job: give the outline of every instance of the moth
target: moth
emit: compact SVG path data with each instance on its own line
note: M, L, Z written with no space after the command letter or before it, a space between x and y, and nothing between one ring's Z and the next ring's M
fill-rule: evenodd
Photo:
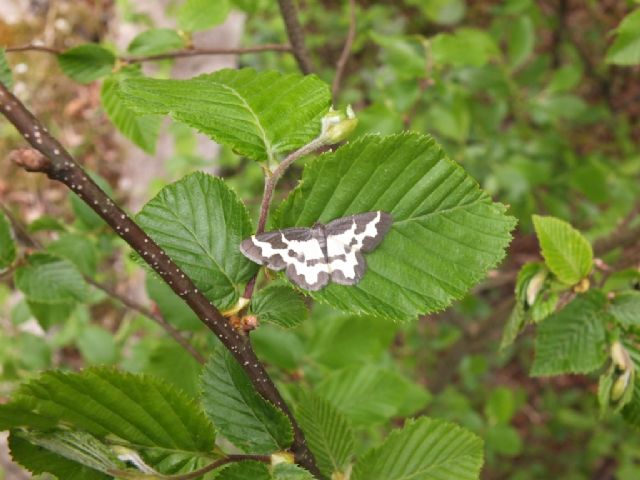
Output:
M277 271L285 270L288 278L295 284L304 289L314 291L321 289L331 281L343 285L355 285L363 278L366 268L366 262L362 253L370 252L379 245L392 225L392 218L390 214L382 211L372 211L353 215L336 219L326 224L317 223L310 228L292 227L258 234L241 241L240 250L245 256L255 262Z

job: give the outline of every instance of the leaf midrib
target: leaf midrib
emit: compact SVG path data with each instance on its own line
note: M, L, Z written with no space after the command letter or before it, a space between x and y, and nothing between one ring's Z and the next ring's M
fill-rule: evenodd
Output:
M260 133L263 141L268 158L269 165L273 160L273 147L267 139L266 131L264 129L256 113L243 96L238 91L231 87L222 83L214 82L215 84L220 86L229 91L237 98L241 101L243 105L253 118L256 126Z

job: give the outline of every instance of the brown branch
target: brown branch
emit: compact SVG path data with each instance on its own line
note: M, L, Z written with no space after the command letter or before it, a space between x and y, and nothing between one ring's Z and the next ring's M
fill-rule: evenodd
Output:
M83 274L84 280L96 288L102 291L126 307L150 319L156 323L162 328L198 362L202 365L206 362L205 357L175 328L161 315L153 312L146 307L127 297L123 296L107 285L103 284L88 276ZM31 247L42 251L44 247L40 241L31 235L22 223L4 204L0 203L0 209L4 212L11 222L13 228L20 236L23 241ZM30 149L22 149L21 151L13 152L11 156L16 163L20 164L20 157L29 151L41 155L40 153ZM21 154L18 152L25 152Z
M349 22L349 27L344 46L336 65L336 70L332 86L332 95L335 103L337 98L342 80L351 52L356 35L356 4L355 0L349 0L349 9L350 13Z
M292 47L294 56L302 73L306 75L312 73L314 70L310 57L305 45L304 33L299 21L296 7L293 0L278 0L280 11L284 21L290 43Z
M225 48L201 48L193 47L159 54L144 56L119 56L118 60L125 63L139 63L169 59L187 57L206 55L238 55L271 51L278 52L292 52L292 47L287 44L265 44L249 47ZM65 50L53 47L49 47L40 45L28 44L28 45L8 47L4 50L7 52L20 52L37 51L57 55L62 54Z
M293 415L252 348L248 337L235 330L219 311L196 287L192 281L168 255L93 181L67 151L7 88L0 82L0 111L30 144L43 155L41 161L30 166L67 186L98 214L110 227L137 252L140 256L188 305L199 318L219 339L243 369L260 395L283 411L292 424L294 439L291 449L297 462L315 475L321 476L305 440L304 435Z

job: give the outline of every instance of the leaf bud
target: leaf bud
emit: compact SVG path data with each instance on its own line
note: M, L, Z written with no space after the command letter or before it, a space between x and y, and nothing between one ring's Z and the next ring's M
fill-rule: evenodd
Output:
M347 138L353 131L356 128L358 121L352 108L349 104L344 111L331 109L329 111L322 119L322 125L321 136L325 139L328 144L335 144Z
M294 464L294 457L293 453L288 452L284 451L279 451L281 452L276 452L271 455L271 465L274 466L280 464Z

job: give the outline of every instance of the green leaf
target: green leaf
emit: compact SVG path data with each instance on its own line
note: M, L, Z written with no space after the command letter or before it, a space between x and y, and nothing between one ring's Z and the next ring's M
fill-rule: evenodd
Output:
M534 50L536 38L535 33L535 28L532 19L528 16L522 15L515 18L511 18L507 25L507 33L508 37L507 42L509 61L511 68L515 69L521 66L530 57Z
M178 344L172 340L166 340L156 346L151 353L147 364L144 371L155 376L163 379L181 389L192 398L199 398L199 379L202 369L199 363Z
M345 472L354 452L355 440L351 429L346 418L327 401L313 393L309 392L301 398L296 417L304 433L308 444L316 459L319 469L325 476L330 477L333 472Z
M149 297L155 302L163 317L175 327L182 330L196 331L201 330L203 325L197 316L189 307L165 282L160 279L154 273L148 272L146 278L146 287Z
M404 35L395 35L379 34L373 31L368 34L374 42L382 48L382 60L385 65L390 65L401 78L423 78L426 73L426 65L427 57L424 45L415 37Z
M149 465L165 474L189 471L197 468L199 462L215 459L212 453L215 438L213 428L201 409L182 394L154 378L124 373L111 368L88 368L79 373L47 372L21 386L10 403L0 405L0 428L49 428L56 425L67 429L84 431L107 444L113 444L135 451Z
M382 423L395 416L409 415L424 407L430 399L429 393L422 387L409 381L404 377L392 371L370 364L365 365L356 365L340 370L335 371L319 384L315 391L329 401L340 411L346 415L355 426L361 426Z
M214 1L208 0L186 0L178 11L178 25L181 30L190 31L194 31L205 30L223 22L226 18L230 10L230 5L228 0L218 0Z
M539 325L536 336L535 347L535 359L532 367L531 376L545 376L569 373L588 373L600 368L606 359L605 343L606 298L603 293L597 290L592 290L578 297L560 311L550 316Z
M506 387L496 387L489 395L485 408L485 413L488 419L492 423L508 423L515 413L516 407L516 402L513 390Z
M382 445L369 451L356 465L351 479L356 480L478 480L483 461L483 446L480 438L456 425L440 420L422 418L415 421L407 421L402 429L392 432Z
M0 83L4 84L8 89L13 88L13 80L12 73L6 58L5 49L0 47Z
M75 266L69 261L55 256L43 253L36 253L28 257L28 263L16 270L15 279L16 285L30 301L45 303L60 303L82 301L87 297L87 287L82 276Z
M334 369L361 363L366 363L378 360L390 346L400 326L383 318L372 316L339 315L326 318L317 318L313 315L313 331L308 342L307 355L317 361ZM366 335L361 334L366 331Z
M206 365L201 379L202 391L202 401L205 411L216 427L222 434L239 448L248 453L267 454L286 449L291 443L293 439L292 427L284 413L273 405L264 400L256 391L247 375L233 357L226 351L218 350Z
M331 99L328 86L315 76L303 76L296 74L283 75L276 72L259 73L251 69L225 70L187 80L160 80L145 78L125 80L122 85L122 94L131 107L142 114L165 114L206 134L218 142L229 146L239 153L255 160L275 162L277 156L306 144L319 134L322 116L327 112Z
M522 451L522 440L517 430L512 426L504 424L498 424L492 426L487 430L485 439L488 450L495 452L501 455L513 457L521 453Z
M47 245L47 251L53 254L71 261L83 275L90 276L94 276L96 272L98 263L96 247L93 244L86 236L77 234L63 234L56 240Z
M482 30L470 28L460 28L451 33L441 33L434 36L431 40L431 45L434 64L440 65L467 66L481 67L499 55L500 51L495 42L489 34Z
M89 365L94 364L113 364L117 359L118 353L116 344L113 335L109 332L101 327L96 325L88 325L82 331L77 341L77 345L85 360Z
M267 466L263 463L255 461L244 461L242 462L234 463L224 468L216 478L216 480L245 480L249 479L254 480L272 480L272 477Z
M306 164L302 181L279 208L275 217L278 227L310 226L318 221L323 223L354 213L378 210L389 212L393 218L393 225L382 243L366 257L367 269L363 279L355 286L331 285L310 295L343 311L370 314L402 320L445 308L453 299L460 298L503 257L515 220L505 214L505 207L492 201L460 166L451 161L430 137L414 133L389 136L365 136L330 153L324 154Z
M58 55L58 62L61 69L64 73L74 80L81 83L89 83L107 75L111 72L114 66L116 58L112 52L99 45L98 44L85 44L69 49Z
M513 309L506 323L502 333L500 348L501 350L506 348L513 344L513 343L525 325L525 313L521 304L517 304Z
M234 305L243 291L244 285L257 271L258 266L242 255L238 247L242 240L250 236L252 229L247 211L236 195L221 179L197 171L162 189L157 196L147 203L136 217L140 225L190 277L198 288L222 311Z
M156 145L162 121L161 117L157 115L140 115L124 102L120 95L122 79L141 77L139 69L125 69L104 79L101 91L101 102L106 113L109 118L122 134L146 152L151 154L155 152Z
M280 327L273 325L265 324L251 332L251 341L256 353L260 359L269 364L284 370L294 371L299 368L307 352L305 345L294 331L290 330L284 330Z
M62 323L68 319L78 304L74 301L69 301L52 303L44 302L28 301L28 307L32 314L44 330L49 329L53 325Z
M133 55L138 55L142 56L159 54L184 48L185 44L184 38L179 35L175 30L167 28L152 28L137 35L131 42L128 47L128 52Z
M114 452L106 445L91 435L85 432L79 432L59 430L51 432L24 431L16 433L18 436L41 449L55 454L102 473L106 474L118 470L126 470L125 464L119 460Z
M109 480L114 478L87 467L66 458L62 457L55 453L30 443L13 431L9 438L9 446L12 460L16 462L35 474L52 473L60 479L69 480Z
M282 463L277 465L273 467L272 476L273 480L315 480L315 477L311 473L297 465L291 464Z
M640 326L640 291L631 290L619 293L611 300L608 311L619 324L626 327Z
M10 266L14 261L16 257L16 250L10 223L3 213L0 213L0 271Z
M107 226L104 221L95 211L73 192L69 192L69 198L72 209L81 226L88 230L95 230ZM97 183L99 187L107 193L111 197L113 197L113 191L107 181L100 176L94 173L90 173L90 177Z
M581 233L566 222L554 217L545 217L533 215L533 221L546 265L556 275L560 281L570 285L576 284L589 275L592 269L593 253L591 245Z
M464 0L408 0L407 4L411 5L421 10L429 21L444 25L452 25L460 21L464 16L466 9L466 5Z
M622 65L635 65L640 64L640 9L639 9L626 16L616 30L616 39L610 47L607 52L605 61L608 63Z
M252 311L258 318L262 322L267 322L275 324L285 328L295 327L304 321L308 316L308 310L301 295L287 286L271 285L258 291L252 298L251 307Z
M633 394L631 399L629 403L623 408L622 413L626 421L637 428L640 428L640 380L636 379L633 388Z

